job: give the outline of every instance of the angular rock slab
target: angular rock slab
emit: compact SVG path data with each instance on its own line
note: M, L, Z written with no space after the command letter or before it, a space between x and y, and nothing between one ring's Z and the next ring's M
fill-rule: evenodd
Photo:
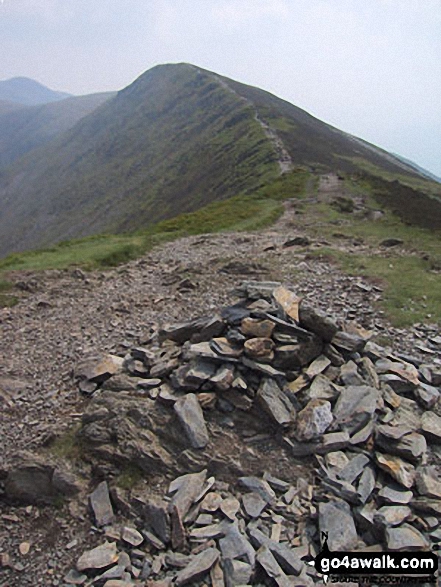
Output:
M111 502L107 482L105 481L100 483L89 497L91 506L95 519L96 525L99 527L105 526L111 524L115 518L115 516Z
M294 408L291 408L289 401L281 389L273 379L264 378L260 386L256 396L256 401L260 406L270 417L274 424L283 427L288 427L293 421L295 417Z
M77 561L77 570L81 572L81 571L105 568L117 562L118 558L116 543L107 543L106 543L84 553Z
M298 413L296 429L296 436L299 441L307 441L320 438L333 422L333 416L330 402L320 399L316 399L309 401L305 408Z
M358 543L358 537L353 517L349 506L345 501L337 501L319 504L319 522L320 532L324 532L328 533L328 546L331 551L349 551L355 549Z
M408 524L401 525L403 526L386 529L386 533L387 549L395 551L418 550L425 550L429 548L429 543L425 537L415 528Z
M379 391L373 387L367 386L348 386L343 388L337 401L334 411L335 422L344 428L354 431L362 427L364 423L372 418L379 403L380 399Z
M409 463L397 457L385 454L376 453L376 459L379 467L388 473L395 480L409 490L414 485L416 474L415 468Z
M207 470L204 470L199 473L185 475L173 481L169 488L169 493L176 492L170 503L170 512L173 506L175 506L179 512L180 517L184 519L192 504L196 501L200 494L201 488L204 484L207 476Z
M202 449L206 447L209 442L209 437L208 432L201 407L195 394L191 393L178 400L174 405L174 409L182 426L191 447L197 449Z
M208 548L199 554L190 562L188 566L178 573L176 577L175 584L178 587L189 584L192 584L207 573L213 567L220 557L220 552L215 548Z

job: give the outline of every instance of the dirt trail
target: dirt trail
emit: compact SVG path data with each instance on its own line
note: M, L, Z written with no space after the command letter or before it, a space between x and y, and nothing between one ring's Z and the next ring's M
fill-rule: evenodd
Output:
M402 350L412 350L416 332L392 329L375 306L382 293L364 279L343 274L326 258L312 256L311 252L321 248L323 243L310 238L293 199L285 204L285 213L273 227L259 232L194 236L161 246L142 258L112 271L85 273L77 269L39 273L22 273L11 276L25 292L17 306L0 310L0 422L1 445L0 468L22 451L40 451L43 440L61 434L77 422L85 401L78 392L71 377L75 364L89 355L109 352L124 355L126 349L143 343L149 335L152 326L161 323L183 321L195 316L213 313L217 308L234 302L233 288L243 280L274 280L283 282L299 295L337 319L354 320L378 334L390 336ZM67 566L64 545L75 538L81 544L90 539L90 525L78 518L66 520L61 514L54 516L45 512L27 514L23 508L10 509L0 501L0 516L14 514L21 523L7 522L0 530L0 542L17 553L20 542L30 540L39 546L33 549L31 565L34 573L21 575L20 586L39 584L52 585L53 568ZM339 180L333 175L321 179L319 198L336 192ZM291 241L297 237L309 238L309 244L293 245Z
M238 94L234 89L230 87L226 81L213 74L213 76L216 80L223 87L234 95L254 110L254 118L261 126L265 135L270 141L277 156L277 159L280 170L280 174L286 173L292 170L294 166L292 159L277 131L267 123L261 119L258 111L254 103L250 100Z

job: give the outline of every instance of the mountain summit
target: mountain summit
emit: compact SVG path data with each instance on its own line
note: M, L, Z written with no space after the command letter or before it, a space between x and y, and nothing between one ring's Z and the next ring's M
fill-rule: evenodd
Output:
M0 100L12 102L30 106L43 104L63 100L71 95L67 93L54 91L34 80L26 77L15 77L8 80L0 81Z
M421 177L411 166L383 151L322 122L297 107L262 90L242 84L189 64L173 64L154 67L43 148L35 149L0 175L0 254L48 245L61 240L105 232L118 232L144 228L156 222L241 193L250 193L281 175L301 166L318 172L327 171L357 172L365 166L384 172Z

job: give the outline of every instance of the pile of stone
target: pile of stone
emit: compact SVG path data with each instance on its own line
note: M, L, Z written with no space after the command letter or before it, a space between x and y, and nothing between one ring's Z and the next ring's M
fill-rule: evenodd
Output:
M371 334L351 324L336 324L331 318L307 306L279 283L246 281L237 291L241 301L213 316L156 330L141 347L131 348L125 357L110 356L79 365L76 374L81 392L93 398L82 418L81 438L88 452L110 467L133 463L148 474L197 472L176 480L169 492L178 492L160 511L161 525L147 518L149 529L136 528L143 545L146 541L167 559L165 576L179 559L184 568L173 575L177 585L195 584L196 576L211 575L211 585L263 584L302 585L312 581L301 559L313 557L320 548L320 532L328 532L330 550L425 550L441 540L441 485L439 471L441 435L440 398L441 370L437 364L428 365L411 356L395 356L369 340ZM294 479L288 466L284 480L248 478L239 481L251 492L241 495L204 488L206 468L241 476L234 459L236 445L249 436L249 425L260 439L274 438L293 463L304 463L310 470L310 482ZM219 449L222 435L230 440L231 458ZM106 547L116 562L119 558L115 545ZM88 568L79 562L79 572ZM189 490L196 478L197 489Z
M98 546L83 553L77 561L76 567L64 577L67 584L92 584L113 587L137 584L160 587L202 584L199 580L209 581L213 587L259 584L268 584L305 586L314 584L310 576L316 573L300 559L309 551L295 538L298 526L295 522L299 508L310 509L307 484L300 483L298 488L268 474L263 480L252 476L238 478L238 488L233 494L228 484L207 476L207 469L199 473L187 474L171 481L165 498L134 494L129 502L136 515L136 525L125 523L116 517L107 483L102 481L90 496L90 503L96 526L103 529L105 540Z

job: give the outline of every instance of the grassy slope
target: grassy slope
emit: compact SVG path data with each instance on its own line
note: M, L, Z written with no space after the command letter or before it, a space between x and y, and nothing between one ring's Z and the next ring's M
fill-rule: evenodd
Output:
M13 105L9 108L0 103L0 169L5 167L33 149L42 146L59 134L71 128L82 118L94 110L115 93L109 92L71 98L39 106L17 106Z
M431 230L403 222L390 208L389 203L381 203L385 188L383 181L379 187L377 181L348 181L344 184L348 197L362 197L366 210L383 210L384 216L375 222L368 219L365 214L339 212L330 202L303 205L302 222L318 240L326 239L330 245L312 253L312 255L323 256L334 259L342 269L350 274L366 276L383 288L382 308L395 326L408 326L418 322L441 322L441 249L440 244L441 230ZM356 246L351 253L347 251L347 243L355 240L361 245L368 244L370 249L380 251L375 253L357 252ZM403 241L399 248L379 248L381 241L394 237Z
M98 267L107 267L119 264L141 255L159 243L178 238L186 235L235 230L257 230L270 225L279 217L283 210L280 201L286 198L301 196L311 174L301 170L283 176L256 191L253 195L239 195L224 201L213 203L194 212L186 213L172 219L162 221L148 229L124 235L104 234L71 241L67 241L46 249L11 255L0 261L0 271L60 269L72 266L78 266L90 269Z
M35 151L13 173L9 172L7 188L0 192L3 214L0 218L0 253L12 249L42 246L64 239L107 231L114 232L144 228L154 223L255 188L276 176L278 171L272 146L255 120L252 108L226 89L211 75L190 66L160 66L149 71L91 115L85 118L48 148ZM19 176L24 164L26 177Z

